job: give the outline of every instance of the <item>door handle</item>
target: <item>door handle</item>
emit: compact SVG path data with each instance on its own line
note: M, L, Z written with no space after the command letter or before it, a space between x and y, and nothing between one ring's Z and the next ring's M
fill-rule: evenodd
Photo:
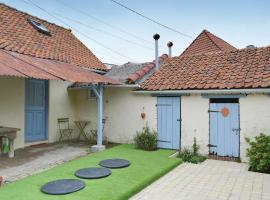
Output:
M176 120L180 122L182 120L179 118Z

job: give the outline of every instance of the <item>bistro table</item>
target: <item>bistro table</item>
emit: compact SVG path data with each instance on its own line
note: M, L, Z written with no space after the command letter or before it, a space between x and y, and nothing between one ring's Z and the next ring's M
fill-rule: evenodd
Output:
M78 127L79 131L78 139L79 141L82 135L87 141L88 139L87 135L85 131L86 126L90 123L90 121L84 120L76 120L78 121L74 121L75 125Z
M21 130L17 128L6 127L0 126L0 150L2 147L2 137L4 137L8 138L9 142L9 158L13 158L14 156L14 139L15 139L17 135L17 131Z

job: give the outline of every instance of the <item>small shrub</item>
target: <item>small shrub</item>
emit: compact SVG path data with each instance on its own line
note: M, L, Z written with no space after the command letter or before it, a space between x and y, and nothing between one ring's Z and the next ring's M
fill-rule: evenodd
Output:
M187 147L184 147L182 151L179 153L179 157L185 162L190 162L192 158L193 155L191 150Z
M193 156L190 161L190 162L195 164L200 163L206 160L207 158L205 156L197 155L198 156Z
M187 147L184 147L182 151L179 153L179 157L185 162L195 163L194 164L200 163L206 160L207 158L205 156L199 155L199 152L200 146L197 144L196 137L194 137L193 144L191 149Z
M249 168L251 171L267 173L270 173L270 136L261 133L260 135L255 137L255 140L251 140L250 138L246 138L247 143L249 144L249 148L247 150L247 156L249 159Z
M194 137L192 148L194 157L195 156L197 156L200 148L201 147L197 144L196 137Z
M144 126L146 127L143 127L142 131L138 132L134 138L135 144L137 147L137 148L149 151L152 151L157 149L157 135L155 131L150 131L150 129L148 125Z

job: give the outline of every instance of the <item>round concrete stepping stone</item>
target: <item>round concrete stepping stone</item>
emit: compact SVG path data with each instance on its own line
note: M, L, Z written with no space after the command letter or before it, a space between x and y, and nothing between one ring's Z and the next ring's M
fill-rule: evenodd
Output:
M128 167L130 164L131 163L127 160L123 159L106 159L108 160L103 160L99 162L99 165L103 167L110 168L121 168Z
M100 168L101 167L97 168L86 168L80 169L75 172L75 176L80 177L78 178L91 179L97 179L106 177L110 175L111 175L111 171L109 169L105 168Z
M76 179L62 179L53 181L47 183L41 187L41 190L43 193L55 195L62 195L72 193L80 190L84 188L85 187L85 183L83 181Z

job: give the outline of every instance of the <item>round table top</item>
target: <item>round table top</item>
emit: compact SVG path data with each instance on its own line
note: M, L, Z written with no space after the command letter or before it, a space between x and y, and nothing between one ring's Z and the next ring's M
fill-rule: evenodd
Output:
M80 190L84 188L85 187L85 183L83 181L76 179L62 179L53 181L47 183L41 187L41 190L43 193L55 195L62 195L72 193Z
M99 164L100 166L108 168L124 168L129 166L130 164L130 162L128 160L116 158L117 159L108 159L100 161Z
M86 168L80 169L75 172L75 176L80 177L78 178L91 179L97 179L106 177L110 175L111 175L111 171L109 169L105 168L100 168L101 167L97 168Z

